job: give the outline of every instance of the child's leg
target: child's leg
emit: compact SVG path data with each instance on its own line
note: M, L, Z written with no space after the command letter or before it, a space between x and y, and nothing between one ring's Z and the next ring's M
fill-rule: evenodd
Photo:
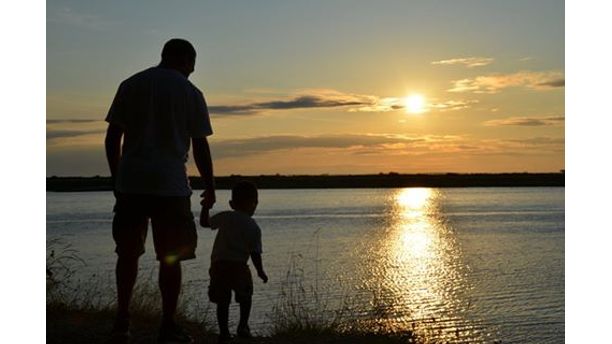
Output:
M248 328L248 322L250 314L251 306L252 302L250 296L248 299L242 300L241 301L239 305L240 305L240 318L238 326L239 330L241 328Z
M230 304L228 303L217 303L217 318L220 334L222 336L230 336L229 327L228 329L229 308Z
M236 292L236 300L240 305L240 318L237 331L239 336L244 337L249 337L251 336L248 324L252 304L253 284L250 269L246 265L241 268L240 275L240 278Z

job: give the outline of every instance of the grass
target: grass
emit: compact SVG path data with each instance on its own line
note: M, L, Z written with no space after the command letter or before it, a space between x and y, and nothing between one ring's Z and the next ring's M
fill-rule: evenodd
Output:
M355 325L355 315L346 298L332 308L328 298L319 291L317 275L314 280L314 285L307 286L300 255L293 255L275 306L269 315L270 325L269 333L264 337L256 337L247 343L289 343L293 344L308 343L425 343L424 339L412 332L390 333L371 325ZM86 264L70 246L58 240L52 241L47 244L47 343L107 343L114 318L116 299L104 297L110 292L102 286L113 285L94 274L89 281L73 281L76 272ZM161 299L152 272L147 278L140 278L134 290L130 309L132 317L131 322L132 343L149 343L155 341L159 323ZM194 297L189 298L181 296L177 318L194 337L196 343L208 343L216 341L216 323L208 318L211 305L207 302L202 303Z

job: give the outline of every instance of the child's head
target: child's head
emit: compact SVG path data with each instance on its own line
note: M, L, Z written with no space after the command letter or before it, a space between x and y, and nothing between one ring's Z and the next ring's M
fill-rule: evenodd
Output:
M229 203L232 209L244 212L252 216L254 213L258 203L258 194L256 186L252 183L247 181L241 181L236 183L232 189L232 198Z

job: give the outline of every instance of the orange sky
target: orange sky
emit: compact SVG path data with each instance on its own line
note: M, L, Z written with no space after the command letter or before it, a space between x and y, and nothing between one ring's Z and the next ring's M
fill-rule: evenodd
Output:
M189 78L204 92L211 112L214 134L211 139L216 174L293 174L407 172L528 172L557 171L564 168L564 15L563 1L506 1L446 3L384 1L380 3L360 2L349 11L341 3L277 4L263 1L257 9L200 1L177 9L185 20L169 23L162 18L167 5L152 5L147 16L135 16L139 8L120 2L107 6L66 1L50 1L47 13L47 175L107 175L103 147L106 113L119 82L136 72L158 63L161 46L170 36L191 39L199 53L195 73ZM417 96L407 103L407 96Z

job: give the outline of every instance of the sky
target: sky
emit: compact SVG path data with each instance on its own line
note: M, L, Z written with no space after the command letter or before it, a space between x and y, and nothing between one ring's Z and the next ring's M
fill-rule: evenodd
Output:
M565 168L565 114L564 1L517 1L356 1L225 1L52 1L47 1L47 47L46 80L47 107L46 176L80 176L109 175L104 154L105 116L119 83L131 75L159 63L162 45L171 37L190 39L198 53L196 69L189 79L202 90L209 106L214 133L210 138L216 175L291 174L324 174L484 172L555 172ZM188 162L190 174L197 174L192 161Z

